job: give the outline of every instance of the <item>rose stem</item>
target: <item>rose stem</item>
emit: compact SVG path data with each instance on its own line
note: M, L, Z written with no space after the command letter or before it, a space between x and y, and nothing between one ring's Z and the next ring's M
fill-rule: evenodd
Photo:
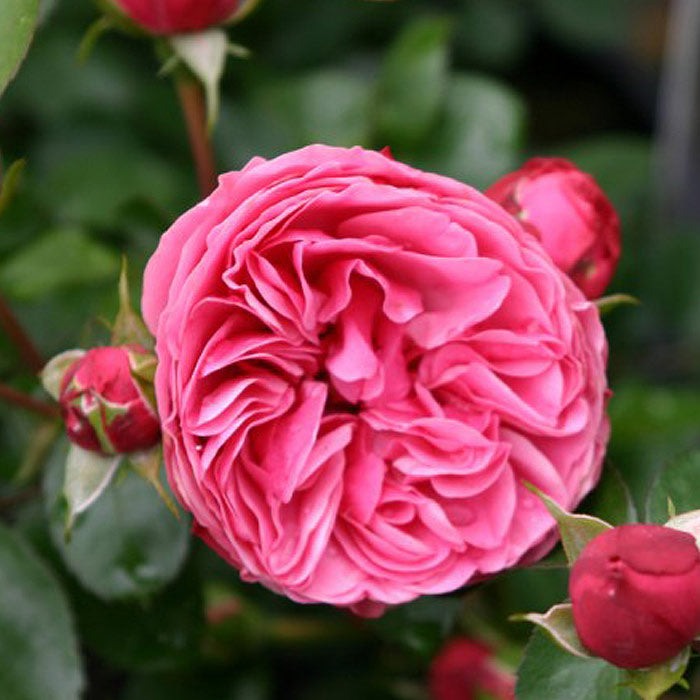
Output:
M206 197L214 190L217 184L217 170L211 141L208 133L206 109L203 89L194 78L180 76L176 78L177 91L187 128L190 146L196 169L199 188L202 196Z
M10 339L20 352L21 357L31 370L35 373L39 373L45 364L43 358L30 338L19 322L9 306L0 294L0 324L4 329Z
M35 398L17 390L5 384L0 383L0 400L17 405L25 409L45 417L56 418L60 418L60 412L57 406Z

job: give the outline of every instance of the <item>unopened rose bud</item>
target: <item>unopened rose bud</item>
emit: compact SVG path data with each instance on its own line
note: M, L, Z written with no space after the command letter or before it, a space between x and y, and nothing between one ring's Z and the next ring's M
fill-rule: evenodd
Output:
M258 0L111 0L113 4L127 16L134 23L150 33L164 35L195 31L199 31L228 22L251 7Z
M678 654L700 631L700 553L692 535L658 525L630 524L607 530L590 541L572 567L569 585L574 623L581 642L592 653L622 668L643 668L663 662Z
M69 439L82 448L110 455L144 450L155 445L160 438L160 427L157 414L139 383L136 372L143 373L143 368L154 364L154 357L140 346L120 346L116 347L98 347L87 351L68 368L61 381L59 401Z
M449 640L436 656L431 665L429 676L429 687L431 700L474 700L488 692L488 696L500 700L512 700L514 696L515 679L513 674L497 665L490 648L481 642L465 637L460 637Z
M557 266L571 277L588 299L600 298L614 274L621 250L619 219L611 203L591 176L581 171L569 161L557 158L536 158L527 162L521 169L505 176L489 188L486 194L527 225L538 238Z

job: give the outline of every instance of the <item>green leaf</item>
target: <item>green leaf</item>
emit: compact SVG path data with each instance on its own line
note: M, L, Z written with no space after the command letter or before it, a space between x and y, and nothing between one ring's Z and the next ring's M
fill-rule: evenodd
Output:
M181 34L170 37L170 45L177 56L197 78L203 86L206 98L208 128L211 129L218 119L220 82L222 77L229 48L226 33L221 29L216 28L194 33Z
M19 538L0 525L0 687L2 700L78 700L83 683L76 639L68 606L63 594L53 575L28 547Z
M700 496L697 491L698 477L700 473L700 450L693 450L668 461L657 475L649 489L646 507L646 516L649 521L659 523L665 523L668 519L668 500L670 499L678 513L684 513L697 509L700 504Z
M544 629L560 647L569 653L582 658L593 658L581 643L574 625L571 604L558 604L549 609L545 614L531 613L513 615L510 619L514 621L528 621Z
M563 509L552 499L534 486L527 487L539 496L552 516L557 522L563 547L569 564L572 565L580 555L585 546L596 536L607 529L611 529L611 525L600 519L589 515L569 513Z
M581 658L570 654L557 646L543 630L534 630L517 673L516 697L520 700L620 700L635 700L635 695L631 690L619 685L627 679L623 671L602 660Z
M190 666L198 659L200 642L204 625L202 597L200 583L191 567L186 567L182 574L160 592L145 601L113 601L106 603L98 598L81 591L76 592L75 605L81 637L90 648L109 663L119 668L151 672Z
M477 75L462 74L454 77L449 83L443 115L416 153L416 159L420 166L458 179L478 188L486 187L498 178L515 167L520 158L520 144L523 131L525 110L522 101L515 93L497 81Z
M121 460L121 456L106 457L95 452L86 450L75 445L69 447L65 468L63 491L67 506L65 525L65 537L69 537L77 516L84 512L97 501L111 482Z
M26 54L34 33L38 17L39 0L2 0L2 20L0 24L0 96L18 70L20 65Z
M48 513L52 538L67 567L86 589L105 600L147 596L161 588L176 576L182 565L189 546L189 523L187 518L174 519L153 488L134 473L127 469L92 507L79 518L74 527L70 543L65 542L63 536L64 503L61 497L61 488L66 452L65 441L61 441L55 450L47 467L44 482L45 501Z
M666 662L646 669L634 670L628 670L626 674L628 678L627 682L644 700L657 700L664 692L682 681L685 672L690 658L690 646L683 649L678 655Z
M369 142L370 120L370 88L365 77L350 70L318 70L291 82L287 81L286 89L280 85L280 97L284 103L285 113L297 136L300 145L313 142L342 146L365 145Z
M92 239L84 232L75 228L63 228L53 230L23 248L0 267L0 286L8 295L21 300L31 300L51 295L59 290L84 284L94 283L117 277L119 266L118 258L114 252Z
M422 138L433 124L442 104L447 83L448 69L447 63L448 53L449 25L443 17L424 17L414 21L404 28L388 52L382 66L377 86L376 113L378 139L391 147L405 147L414 144Z

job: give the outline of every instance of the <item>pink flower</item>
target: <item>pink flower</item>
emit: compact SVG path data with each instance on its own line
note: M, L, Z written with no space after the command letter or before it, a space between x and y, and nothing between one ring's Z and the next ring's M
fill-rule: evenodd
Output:
M700 633L700 555L694 537L689 534L658 525L631 524L604 531L588 544L573 566L569 584L575 626L582 643L594 654L622 668L642 668L666 661L676 655Z
M88 350L68 368L61 382L59 401L68 437L74 443L86 449L110 455L138 451L154 446L160 440L160 427L157 414L145 395L136 375L139 367L152 356L139 346L120 346L116 347L99 347Z
M553 521L522 481L532 482L569 509L596 483L607 438L605 361L608 349L597 311L552 263L537 241L500 207L474 189L450 179L418 171L381 154L365 150L311 146L268 161L256 157L242 171L223 175L214 194L180 218L165 235L145 271L143 308L148 325L157 338L158 367L156 385L169 479L178 498L194 515L197 532L249 581L258 581L301 602L330 602L369 614L427 593L442 593L540 554L553 542Z
M613 206L591 176L581 171L567 160L555 158L536 158L529 161L519 170L507 175L489 188L486 194L520 219L537 235L557 266L570 276L588 298L595 299L602 295L614 274L621 250L619 221Z
M224 23L233 17L242 6L249 4L252 0L110 0L132 21L147 31L157 34L169 34L201 30Z
M447 642L435 657L430 667L429 680L430 697L434 700L477 700L481 692L487 692L489 696L501 700L514 700L515 678L512 674L498 666L489 647L478 641L465 637L455 637Z

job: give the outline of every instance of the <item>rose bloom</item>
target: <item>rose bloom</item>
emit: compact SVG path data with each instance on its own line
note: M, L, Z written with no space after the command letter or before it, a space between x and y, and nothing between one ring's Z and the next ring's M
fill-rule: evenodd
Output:
M557 265L572 278L588 298L595 299L602 295L614 274L621 251L619 219L611 203L592 177L578 169L573 163L561 158L536 158L527 162L521 169L507 175L489 188L486 194L519 218L540 239L542 244Z
M163 237L145 272L143 311L157 342L156 392L163 426L167 472L176 495L194 515L196 531L249 581L257 581L298 601L352 606L360 614L379 614L383 605L401 603L427 593L443 593L541 554L552 542L554 522L522 482L531 482L571 509L597 481L607 436L605 367L607 346L597 310L553 264L538 242L499 206L474 189L450 179L416 170L375 151L311 146L268 161L256 157L240 172L225 174L213 195L181 217Z
M146 449L157 444L160 438L160 426L158 417L133 372L140 361L150 356L146 350L138 346L95 347L87 351L69 367L61 381L59 402L68 437L72 442L85 449L109 455L125 453Z
M169 34L201 30L227 22L246 6L258 0L111 0L128 18L147 31L157 34Z
M622 668L642 668L669 660L689 644L700 631L700 552L692 535L659 525L632 524L618 527L601 533L588 544L572 568L569 586L575 627L582 642L589 651Z

